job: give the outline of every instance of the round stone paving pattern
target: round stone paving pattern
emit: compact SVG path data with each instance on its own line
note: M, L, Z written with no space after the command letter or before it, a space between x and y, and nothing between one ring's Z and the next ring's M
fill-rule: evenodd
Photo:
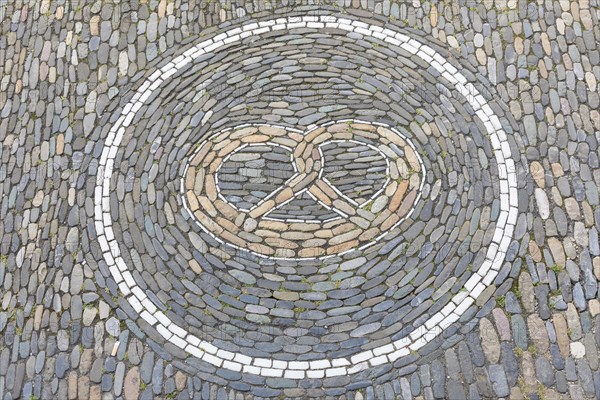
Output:
M337 17L322 16L258 22L224 32L193 47L155 72L139 89L109 132L101 158L96 196L96 228L105 259L121 291L141 317L171 343L210 364L244 373L300 379L350 374L393 361L426 345L448 326L455 323L499 273L517 217L515 165L503 126L491 107L459 71L429 47L401 33ZM427 177L422 196L429 201L416 209L427 223L408 219L390 241L321 265L294 262L263 264L242 251L232 255L192 225L177 235L199 249L191 253L180 246L159 243L161 234L147 216L141 228L122 229L111 206L111 188L118 173L123 181L129 172L120 150L135 163L134 152L151 153L148 173L158 178L158 170L163 171L165 189L186 165L170 157L168 170L159 154L163 148L181 147L179 154L190 154L191 145L208 132L222 129L227 115L239 122L247 118L259 118L259 123L270 123L247 108L237 118L236 97L226 109L211 90L224 75L217 70L201 76L188 74L196 68L215 69L216 58L224 62L222 48L252 35L251 45L271 50L255 38L259 35L271 38L276 48L280 30L288 31L286 55L272 62L268 69L252 69L226 80L240 95L269 96L259 74L271 75L271 83L299 69L290 58L304 35L318 34L324 47L339 46L344 36L348 46L367 37L388 43L388 49L397 49L407 70L395 66L384 75L354 79L354 84L364 92L384 93L422 117L421 127L410 121L416 115L387 108L400 132L414 140L427 140L424 129L462 144L465 150L449 147L444 156L423 153ZM151 192L141 176L142 187L128 189L146 197L148 205L166 205L180 225L191 220L174 195ZM418 100L415 91L406 96L407 86L397 85L398 74L409 74L406 79L434 78L431 87L440 92L437 103L432 97ZM333 104L306 114L299 108L296 124L303 125L336 119L338 108ZM467 169L465 175L459 179L452 161L443 158L458 151L470 153L474 163L484 162L484 168ZM472 232L465 223L465 211L487 214L488 230ZM308 83L321 74L317 47L315 64L305 65L302 78ZM433 213L464 228L438 229L426 215ZM175 113L175 120L160 125L153 114L159 101L165 112ZM332 92L344 97L349 76L342 73ZM466 107L475 119L471 122L454 119L456 109ZM138 151L131 135L154 123L151 134L137 140ZM486 186L484 200L467 194L474 185ZM365 109L355 109L355 117L381 118ZM483 159L481 151L493 153L493 166ZM353 68L351 61L336 61L335 66ZM173 90L173 78L189 90ZM310 98L314 90L309 83L305 90ZM156 96L157 88L172 95ZM240 86L245 81L253 82L251 87ZM180 100L191 99L191 108ZM176 216L179 208L185 220ZM483 250L469 252L483 244ZM181 308L190 301L196 305ZM376 57L376 64L387 62ZM415 76L413 68L422 67ZM143 242L145 249L135 250Z
M399 2L292 3L167 1L115 2L41 2L0 2L0 69L2 73L0 99L0 285L3 289L0 313L0 393L7 398L197 398L210 399L299 398L379 399L402 398L600 398L599 331L600 227L598 149L600 122L598 1ZM504 260L493 281L474 299L476 289L465 295L474 301L452 324L441 323L400 357L378 350L427 329L426 322L467 291L464 285L480 270L500 224L503 167L495 155L494 139L471 103L476 93L464 95L429 62L385 38L433 49L441 65L449 64L479 91L502 127L516 169L519 213ZM383 127L401 135L422 161L419 196L404 219L379 240L326 256L328 237L311 239L299 229L348 221L367 227L388 207L391 188L394 163L409 158L401 148L384 150L380 137L328 140L314 152L294 156L295 142L280 143L289 134L303 134L340 123L347 135L365 127ZM297 26L248 36L201 54L156 86L132 117L115 151L106 206L94 193L105 177L99 162L111 129L151 75L203 41L256 22L255 28L281 16ZM211 234L191 211L187 199L203 197L202 169L189 167L200 146L223 133L223 144L244 127L284 129L285 134L262 143L234 144L214 172L216 199L238 211L239 220L225 220L222 234ZM298 193L256 220L246 216L258 203L289 183L305 159L312 174L359 215L350 215L309 193L309 178ZM214 365L176 345L189 336L212 345L200 349L215 355ZM341 375L318 361L352 360L362 353L373 357ZM264 245L267 254L237 248L222 236L228 227L237 233L227 238ZM152 325L140 315L154 305L170 322ZM139 313L124 281L143 291L147 301ZM110 271L111 246L115 245L126 275L112 265L123 292ZM254 221L294 225L291 231L259 230ZM94 214L105 211L111 231L98 231ZM261 375L242 366L247 360L260 360ZM307 248L317 249L314 258L291 255ZM341 26L319 18L331 14ZM111 239L103 249L97 236ZM208 204L195 210L215 213ZM184 184L194 179L191 194Z

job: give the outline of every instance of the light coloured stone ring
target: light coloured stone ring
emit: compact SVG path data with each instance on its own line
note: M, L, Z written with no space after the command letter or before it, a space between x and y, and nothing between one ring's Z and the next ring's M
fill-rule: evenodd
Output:
M498 275L511 242L518 215L518 192L515 164L507 136L498 117L486 100L464 75L432 48L400 32L361 22L332 16L304 16L293 20L282 18L252 23L226 31L199 43L153 73L134 95L108 133L100 159L95 190L95 227L103 258L122 295L137 313L167 341L206 362L220 368L268 377L283 377L291 379L319 378L353 374L369 368L392 362L421 348L438 336L443 330L460 319ZM350 356L303 361L285 361L260 357L253 357L224 350L184 329L158 308L149 294L137 284L123 256L113 228L110 196L112 188L111 181L116 158L127 127L132 124L137 113L147 102L157 88L196 58L251 36L299 28L317 29L331 28L373 37L383 41L423 60L456 90L457 94L465 98L476 116L480 119L489 137L498 167L498 176L500 205L498 221L483 261L474 269L463 290L453 295L446 305L406 335L390 343L374 346Z

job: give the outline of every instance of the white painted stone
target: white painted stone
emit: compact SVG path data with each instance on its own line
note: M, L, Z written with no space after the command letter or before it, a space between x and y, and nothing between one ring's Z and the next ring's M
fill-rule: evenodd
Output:
M310 368L313 369L322 369L329 368L331 365L329 361L324 359L322 360L310 361Z
M196 357L201 359L204 354L205 353L196 347L191 345L187 345L185 349L186 351Z
M290 379L304 379L305 373L304 371L296 370L286 370L284 376L285 378Z
M405 356L409 354L410 354L410 350L407 348L402 348L388 355L388 358L390 362L394 362L395 361L401 357Z
M309 369L309 363L305 361L292 361L290 362L289 363L289 367L290 369L299 370L305 370Z
M282 377L283 375L283 370L270 368L262 368L261 370L261 374L262 376L271 377Z
M261 375L261 368L249 365L245 365L242 370L246 373L257 375Z
M147 311L145 309L140 315L143 319L151 325L153 325L157 323L157 321L155 317Z
M200 345L201 341L200 339L193 335L188 335L186 338L186 339L190 344L193 347L197 347Z
M467 281L464 286L467 291L470 292L472 291L474 287L478 284L481 278L482 277L476 274L473 274Z
M135 296L131 296L127 298L129 302L136 312L141 313L143 309L143 306Z
M171 343L178 347L182 349L185 349L188 344L189 343L185 340L175 335L173 335L169 340Z
M477 297L482 293L486 286L482 283L481 282L475 286L470 295L476 298Z
M248 356L238 353L236 353L234 359L237 362L243 365L250 365L252 361L252 358Z
M483 289L491 284L494 280L498 274L498 271L492 269L486 274L482 282ZM481 292L476 295L473 293L471 294L475 297L478 297Z
M333 367L335 367L348 366L352 364L346 359L344 358L336 358L338 359L333 359L331 362Z
M586 355L586 350L584 344L580 342L574 342L570 343L570 351L572 356L576 359L582 358Z
M308 378L315 379L323 378L325 375L325 371L323 370L307 370L306 373Z
M354 366L348 368L347 370L348 374L353 374L364 370L369 368L368 362L366 361L359 363L354 365Z
M457 313L455 314L461 315L474 303L474 299L471 297L467 297L458 305L455 312Z
M214 355L215 354L217 353L218 349L210 343L203 341L201 344L201 349L202 349L206 352Z
M202 359L203 360L217 367L221 367L223 360L213 355L208 353L204 353Z
M362 352L355 355L351 357L351 361L353 364L357 364L363 362L363 361L367 361L373 357L373 353L369 350L368 351Z
M339 367L335 368L331 368L326 370L326 376L328 377L332 377L346 375L347 373L347 371L345 367Z
M169 326L171 323L170 319L160 311L158 310L153 313L153 314L158 321L162 324L166 326ZM143 303L146 304L146 302Z
M226 359L223 363L223 368L227 369L232 371L239 372L242 370L242 365L238 363L227 360Z
M372 36L372 32L370 30L359 27L355 29L355 32L368 36Z
M233 360L235 355L235 354L225 350L219 349L216 354L217 357L227 360Z
M170 339L173 335L166 327L159 323L155 327L156 329L165 339L170 340Z
M548 198L544 190L540 188L536 188L534 192L535 197L538 208L539 213L542 219L548 219L550 215L549 202Z
M272 365L272 360L270 360L262 358L257 358L255 359L254 360L254 365L264 368L270 368Z
M425 322L425 325L427 329L430 329L435 326L444 319L444 314L440 313L435 313L430 319Z
M440 324L441 329L445 329L451 325L455 322L460 318L459 315L455 314L456 313L452 313L446 317Z

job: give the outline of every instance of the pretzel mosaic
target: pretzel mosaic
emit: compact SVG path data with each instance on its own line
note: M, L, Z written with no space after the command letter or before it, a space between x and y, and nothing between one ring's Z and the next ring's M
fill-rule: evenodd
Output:
M424 168L418 155L400 134L384 126L351 121L346 121L315 128L304 133L276 126L244 126L218 133L200 145L188 164L182 186L189 209L202 227L216 238L240 249L247 249L258 255L285 258L312 258L332 256L371 245L400 223L410 212L420 193ZM251 149L258 146L287 149L293 172L283 184L274 186L249 208L241 209L229 202L219 189L219 172L240 149ZM323 148L340 143L351 144L378 152L385 161L384 182L374 195L366 199L349 197L327 179ZM308 196L307 200L313 202L329 213L322 219L308 220L286 215L284 208L302 196ZM277 210L282 216L276 217Z

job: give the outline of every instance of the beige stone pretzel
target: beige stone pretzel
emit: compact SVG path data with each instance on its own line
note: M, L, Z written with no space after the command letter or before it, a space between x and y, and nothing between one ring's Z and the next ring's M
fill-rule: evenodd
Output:
M189 209L204 229L219 241L264 256L279 258L318 258L339 254L369 245L397 225L413 206L422 182L422 166L416 153L399 134L384 126L348 121L318 127L303 133L288 128L263 125L239 127L220 132L202 143L192 156L185 177L185 196ZM220 193L218 183L219 169L230 156L241 149L253 145L281 146L290 151L295 172L286 182L249 209L241 209L228 202ZM374 196L361 204L345 195L323 176L324 161L322 147L326 144L343 141L366 145L378 151L386 161L386 183ZM323 221L270 218L270 213L305 192L322 206L334 212L339 216Z

